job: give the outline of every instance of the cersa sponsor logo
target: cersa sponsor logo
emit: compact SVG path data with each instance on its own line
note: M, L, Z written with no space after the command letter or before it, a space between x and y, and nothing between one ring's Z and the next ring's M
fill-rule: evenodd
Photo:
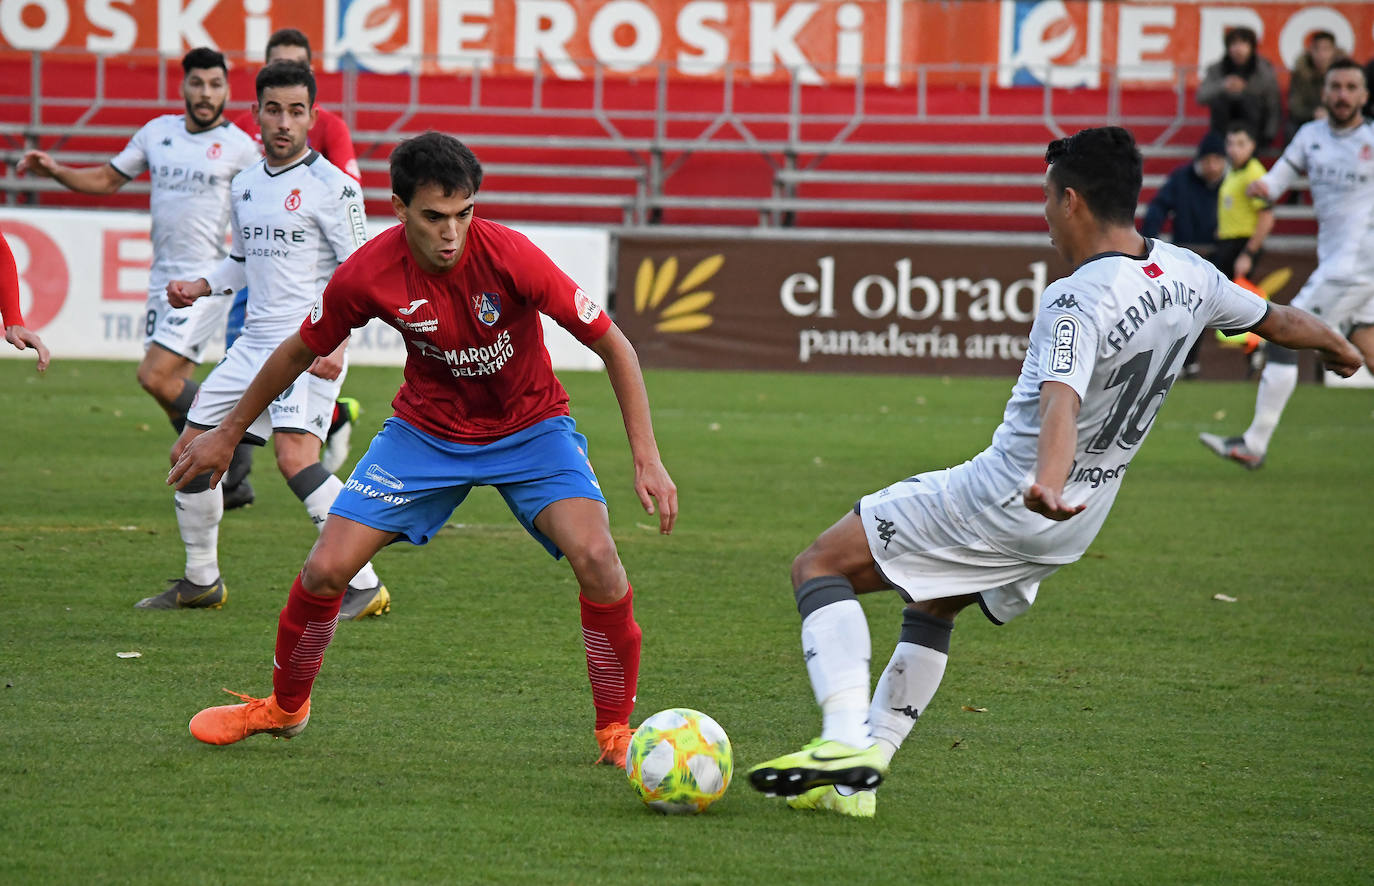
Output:
M720 271L725 262L724 255L716 254L702 259L678 280L679 260L676 256L668 256L656 269L652 260L647 257L642 260L637 271L634 287L634 311L638 314L654 311L658 318L654 326L655 331L666 333L681 333L694 332L709 327L713 321L712 316L704 311L715 298L713 291L698 289ZM667 301L670 294L674 296L673 301ZM583 306L579 302L579 316Z
M1062 376L1072 375L1075 367L1075 351L1079 329L1078 320L1069 316L1061 316L1054 321L1053 328L1049 370L1051 374Z

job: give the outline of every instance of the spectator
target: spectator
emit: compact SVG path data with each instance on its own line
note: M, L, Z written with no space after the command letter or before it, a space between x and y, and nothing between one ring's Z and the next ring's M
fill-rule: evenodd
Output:
M1231 123L1237 121L1246 122L1259 137L1261 146L1272 144L1278 131L1280 100L1278 81L1272 64L1257 54L1257 36L1251 28L1239 27L1228 30L1225 35L1226 53L1221 59L1208 67L1196 97L1199 104L1209 107L1211 111L1211 131L1223 136Z
M1266 173L1264 166L1254 155L1256 144L1253 134L1244 123L1232 123L1226 137L1226 151L1230 169L1219 187L1217 241L1211 262L1230 279L1249 278L1262 250L1264 242L1274 226L1273 212L1268 199L1247 196L1247 187Z
M1217 226L1218 189L1227 168L1224 141L1218 134L1208 132L1200 142L1193 160L1174 169L1148 205L1142 227L1142 235L1156 239L1172 216L1172 242L1185 246L1205 256L1211 254Z
M1298 59L1291 72L1288 99L1288 122L1285 142L1290 140L1300 126L1315 119L1324 119L1325 111L1321 104L1321 96L1326 72L1334 61L1345 57L1345 53L1337 47L1334 35L1327 31L1317 31L1310 36L1307 49Z

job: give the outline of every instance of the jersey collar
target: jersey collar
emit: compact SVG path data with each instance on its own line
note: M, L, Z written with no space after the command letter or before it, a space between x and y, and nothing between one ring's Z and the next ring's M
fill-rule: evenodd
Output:
M274 170L267 165L265 157L263 161L263 167L266 174L270 177L275 177L288 172L300 166L308 166L314 163L316 159L320 156L318 152L311 148L302 158L289 166Z
M1115 257L1124 257L1136 261L1147 261L1153 249L1154 241L1148 237L1144 237L1144 252L1140 255L1132 255L1118 251L1109 251L1096 254L1084 259L1074 270L1075 272L1090 263L1100 259Z

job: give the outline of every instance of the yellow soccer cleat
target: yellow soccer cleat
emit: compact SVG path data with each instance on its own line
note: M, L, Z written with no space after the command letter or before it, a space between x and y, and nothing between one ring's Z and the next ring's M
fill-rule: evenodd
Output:
M747 773L754 788L771 796L797 796L823 785L842 785L858 789L872 789L879 785L889 766L876 744L866 748L857 748L841 742L817 738L800 751L756 765Z
M834 785L818 786L803 794L787 798L787 805L794 810L825 811L858 818L874 818L876 809L876 793L871 790L862 790L846 796L841 794Z

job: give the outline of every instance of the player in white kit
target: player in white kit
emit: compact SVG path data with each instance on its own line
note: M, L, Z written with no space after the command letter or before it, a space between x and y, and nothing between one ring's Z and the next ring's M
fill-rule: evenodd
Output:
M1292 302L1346 333L1368 363L1374 366L1374 128L1361 112L1369 96L1364 70L1355 62L1345 58L1333 63L1326 73L1322 99L1328 116L1303 125L1270 172L1250 185L1249 194L1275 202L1302 174L1308 177L1318 223L1317 268ZM1255 470L1263 465L1271 439L1287 402L1296 387L1299 373L1296 352L1280 347L1269 347L1258 390L1252 425L1239 437L1202 433L1199 440L1218 455Z
M228 257L206 275L193 281L173 280L166 287L171 304L225 302L247 284L249 295L243 331L202 385L188 416L187 425L173 450L173 462L190 440L216 425L232 409L273 350L296 331L312 309L337 266L366 241L364 209L354 181L307 145L307 132L314 119L315 80L308 67L294 62L277 62L261 69L256 80L258 101L255 107L262 130L265 159L235 176L232 183L232 244ZM329 356L318 358L248 429L246 441L261 444L273 436L278 467L318 528L343 484L320 464L320 450L345 373L345 343ZM220 487L211 488L207 473L175 493L176 516L186 551L186 574L161 593L137 602L139 608L220 608L227 597L217 558L218 528L223 512ZM389 595L369 563L358 573L345 596L343 618L380 614L389 608Z
M167 302L166 287L171 279L201 277L225 255L225 232L229 219L229 187L233 176L260 158L252 137L224 119L223 110L229 96L226 64L222 53L203 47L190 50L182 59L185 114L157 116L138 130L124 149L103 166L78 169L59 164L43 151L31 150L20 160L16 170L54 179L71 190L88 194L112 194L147 170L151 180L150 210L153 253L144 329L145 354L138 368L138 381L164 409L179 432L198 388L191 376L215 330L222 326L228 304L217 299L178 309Z
M792 575L806 665L823 717L821 737L800 751L759 764L748 773L755 789L789 798L789 806L863 817L874 815L877 787L893 755L933 697L945 670L954 617L973 603L998 625L1027 610L1046 576L1081 557L1099 530L1192 344L1207 327L1252 331L1290 347L1317 347L1333 369L1348 376L1361 365L1359 352L1327 326L1302 310L1270 304L1235 285L1195 253L1138 235L1133 218L1141 184L1142 158L1129 131L1107 126L1052 142L1046 154L1045 211L1052 242L1075 272L1045 289L1020 375L989 448L958 467L916 475L865 497L793 562ZM866 619L855 594L895 587L907 605L897 648L869 698L870 639Z

